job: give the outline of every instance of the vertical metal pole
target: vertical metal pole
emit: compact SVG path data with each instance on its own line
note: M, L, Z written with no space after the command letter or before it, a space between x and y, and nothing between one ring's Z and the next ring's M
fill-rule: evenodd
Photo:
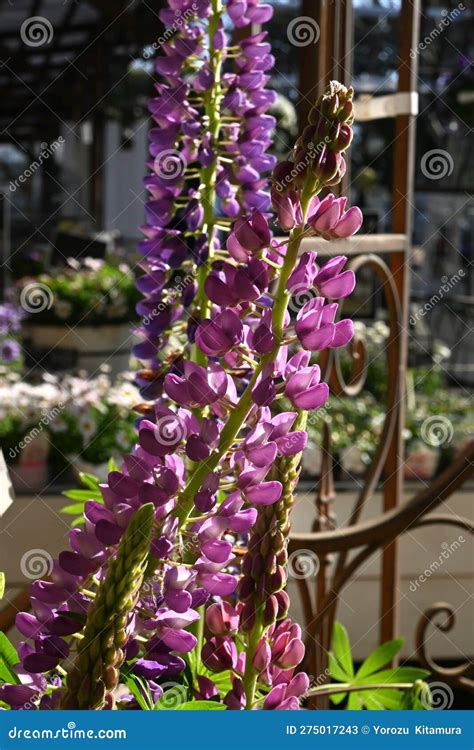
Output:
M399 409L396 426L385 466L384 499L384 511L392 509L401 503L403 488L403 440L402 433L405 417L405 376L407 361L407 335L409 288L409 251L393 253L390 258L390 266L399 295L402 309L402 339L400 343L400 358L389 361L389 367L398 371L399 385ZM395 129L392 231L407 235L409 247L410 241L415 152L415 114L402 114L395 118ZM395 540L384 548L382 558L382 581L380 623L380 641L392 640L397 635L399 612L399 554L398 541ZM410 51L416 47L418 40L420 9L420 0L403 0L400 21L400 55L398 92L403 93L417 91L417 61L410 57Z

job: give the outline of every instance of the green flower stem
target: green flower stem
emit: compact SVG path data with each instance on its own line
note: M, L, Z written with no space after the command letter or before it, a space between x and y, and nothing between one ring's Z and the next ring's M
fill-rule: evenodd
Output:
M253 661L260 639L262 631L265 629L260 620L258 611L255 624L247 640L247 645L245 649L246 655L246 663L244 676L242 682L246 698L245 710L251 710L255 703L255 697L258 675L253 665Z
M148 558L155 507L150 502L137 510L118 546L117 554L110 564L105 578L98 588L96 597L89 610L83 636L77 647L77 658L67 676L67 686L61 705L62 709L102 709L107 700L112 700L112 691L117 687L120 671L125 655L124 651L128 638L126 630L140 591Z
M209 253L208 262L199 268L197 279L197 289L195 299L196 312L199 319L205 319L209 311L210 301L205 293L204 286L207 278L209 266L212 262L214 250L214 236L216 220L215 211L218 158L215 158L209 166L201 170L202 201L204 210L203 233L207 235ZM216 149L219 138L221 125L221 115L220 111L223 94L221 83L221 78L223 58L223 51L214 49L213 44L213 38L219 27L220 20L223 12L222 0L212 0L212 12L208 23L209 65L213 78L213 84L205 96L204 108L209 124L208 130L211 136L211 147ZM191 359L204 367L207 362L207 357L195 344L192 349Z
M252 391L259 376L267 364L274 362L279 352L283 335L284 321L291 294L287 289L287 282L296 264L308 209L313 193L305 188L302 193L301 201L303 212L303 219L302 224L291 231L287 251L280 274L272 315L273 329L275 337L275 344L272 350L261 359L246 389L240 398L238 404L231 413L221 434L219 445L211 456L197 465L179 499L177 509L177 515L180 527L185 523L192 509L194 497L201 486L207 474L215 469L222 458L232 445L240 430L252 406Z

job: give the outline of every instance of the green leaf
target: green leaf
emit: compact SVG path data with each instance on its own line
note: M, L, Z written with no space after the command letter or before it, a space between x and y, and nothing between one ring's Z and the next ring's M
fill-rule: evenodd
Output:
M342 624L335 622L332 635L332 651L339 664L344 671L345 675L350 678L354 678L354 669L351 651L351 647L346 628ZM349 679L345 679L344 681L349 681Z
M226 710L228 706L212 701L199 700L195 701L191 701L181 704L175 708L177 710Z
M362 700L366 709L371 710L384 710L383 704L376 698L375 694L368 693L364 696L361 694L359 694L360 699Z
M184 685L176 684L165 692L154 705L154 710L177 710L179 706L183 705L187 702L188 692Z
M353 683L357 685L384 684L389 685L395 683L412 683L425 678L430 674L426 670L414 667L401 667L384 670L365 677L360 678L357 676Z
M85 486L93 490L97 490L99 483L99 479L95 476L91 474L83 472L80 472L79 475L80 482Z
M92 490L85 490L77 489L75 490L68 490L63 492L62 494L69 499L80 501L84 503L88 500L92 499L96 500L100 502L102 498L100 491Z
M347 696L347 693L341 693L343 692L339 693L338 693L331 696L330 697L331 702L335 705L337 705L343 702Z
M4 633L0 631L0 680L14 684L19 684L20 681L13 668L19 663L19 658L15 648Z
M5 592L5 574L2 572L0 572L0 601L3 597Z
M402 710L429 710L429 706L431 705L429 686L425 681L417 681L411 689L403 692L402 696L401 707Z
M218 690L221 696L224 696L232 687L231 678L231 674L230 670L224 671L220 673L214 673L206 669L202 671L203 676L205 676L213 682Z
M152 710L153 706L153 702L151 696L148 685L138 677L134 675L125 676L125 683L136 700L142 710ZM145 694L140 690L139 683L143 688Z
M348 676L340 666L338 662L332 652L329 652L329 657L328 664L331 678L332 678L341 682L349 682Z
M61 513L66 514L72 515L76 515L83 512L84 508L84 504L82 503L75 503L77 504L68 505L61 509Z
M361 700L360 693L353 692L349 694L349 698L347 706L347 710L363 710L363 703Z
M391 661L394 656L398 653L404 643L404 639L395 639L380 645L373 653L368 656L359 669L357 673L357 679L374 673L379 670Z
M111 457L108 462L108 472L118 471L120 467L118 465L113 457Z
M380 688L379 690L369 691L369 697L377 700L381 707L387 710L401 710L403 707L402 702L405 691L390 689L385 690Z

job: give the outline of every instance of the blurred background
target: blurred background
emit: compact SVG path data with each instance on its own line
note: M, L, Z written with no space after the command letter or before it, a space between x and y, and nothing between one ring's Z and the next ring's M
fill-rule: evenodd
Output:
M132 379L137 363L130 359L137 298L133 276L146 196L143 185L150 123L147 107L155 79L153 62L164 30L158 16L162 3L118 0L0 0L0 443L5 461L1 476L7 492L0 501L1 568L7 571L9 602L20 596L29 577L20 563L28 549L45 548L51 555L63 546L71 520L59 511L69 502L60 493L75 483L81 470L104 476L109 458L117 459L135 443L133 407L140 399ZM392 507L431 483L454 460L473 432L472 386L474 382L474 253L473 164L474 74L472 64L474 12L469 2L378 0L274 0L275 15L267 27L276 60L270 85L277 91L275 150L282 157L293 141L322 85L334 77L354 86L356 97L355 133L344 188L364 213L363 237L347 245L355 260L364 251L381 258L398 293L399 318L391 308L385 282L362 263L355 297L350 303L364 351L353 347L339 362L342 375L350 386L355 358L364 356L364 384L337 391L329 410L310 422L310 444L305 454L295 519L297 532L344 525L372 467L381 465L366 512L369 516ZM404 536L397 550L375 556L340 599L340 619L350 623L355 655L361 659L380 639L401 631L407 637L404 658L416 660L415 625L430 602L448 598L459 617L456 632L448 636L435 631L430 644L441 663L451 666L472 649L472 547L459 541L460 529L435 527ZM388 457L378 455L388 412L393 410L389 385L394 376L400 386L394 432ZM445 511L464 517L472 505L472 482L452 493ZM458 539L457 549L432 570L433 562ZM293 581L296 616L302 611ZM394 349L393 331L396 324L401 338ZM428 569L423 585L415 582ZM462 689L455 699L463 705Z

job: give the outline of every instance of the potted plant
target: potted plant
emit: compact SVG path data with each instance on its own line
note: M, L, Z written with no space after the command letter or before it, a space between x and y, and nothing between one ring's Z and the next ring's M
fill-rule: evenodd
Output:
M131 448L136 438L135 419L133 409L140 400L139 390L132 384L132 374L123 373L114 382L106 372L102 372L98 377L88 378L68 376L63 378L60 383L65 406L58 418L50 424L50 436L52 447L52 460L60 464L71 463L77 477L82 472L91 473L104 480L107 475L108 460L112 457L118 458L123 452Z
M135 307L138 297L130 267L125 263L116 264L110 261L91 258L86 258L82 263L70 258L66 267L58 271L40 274L36 277L25 277L17 283L22 306L29 314L25 328L30 348L51 353L47 361L51 367L76 367L95 372L103 361L108 360L116 373L128 368L129 352L133 338L130 323L136 319Z

